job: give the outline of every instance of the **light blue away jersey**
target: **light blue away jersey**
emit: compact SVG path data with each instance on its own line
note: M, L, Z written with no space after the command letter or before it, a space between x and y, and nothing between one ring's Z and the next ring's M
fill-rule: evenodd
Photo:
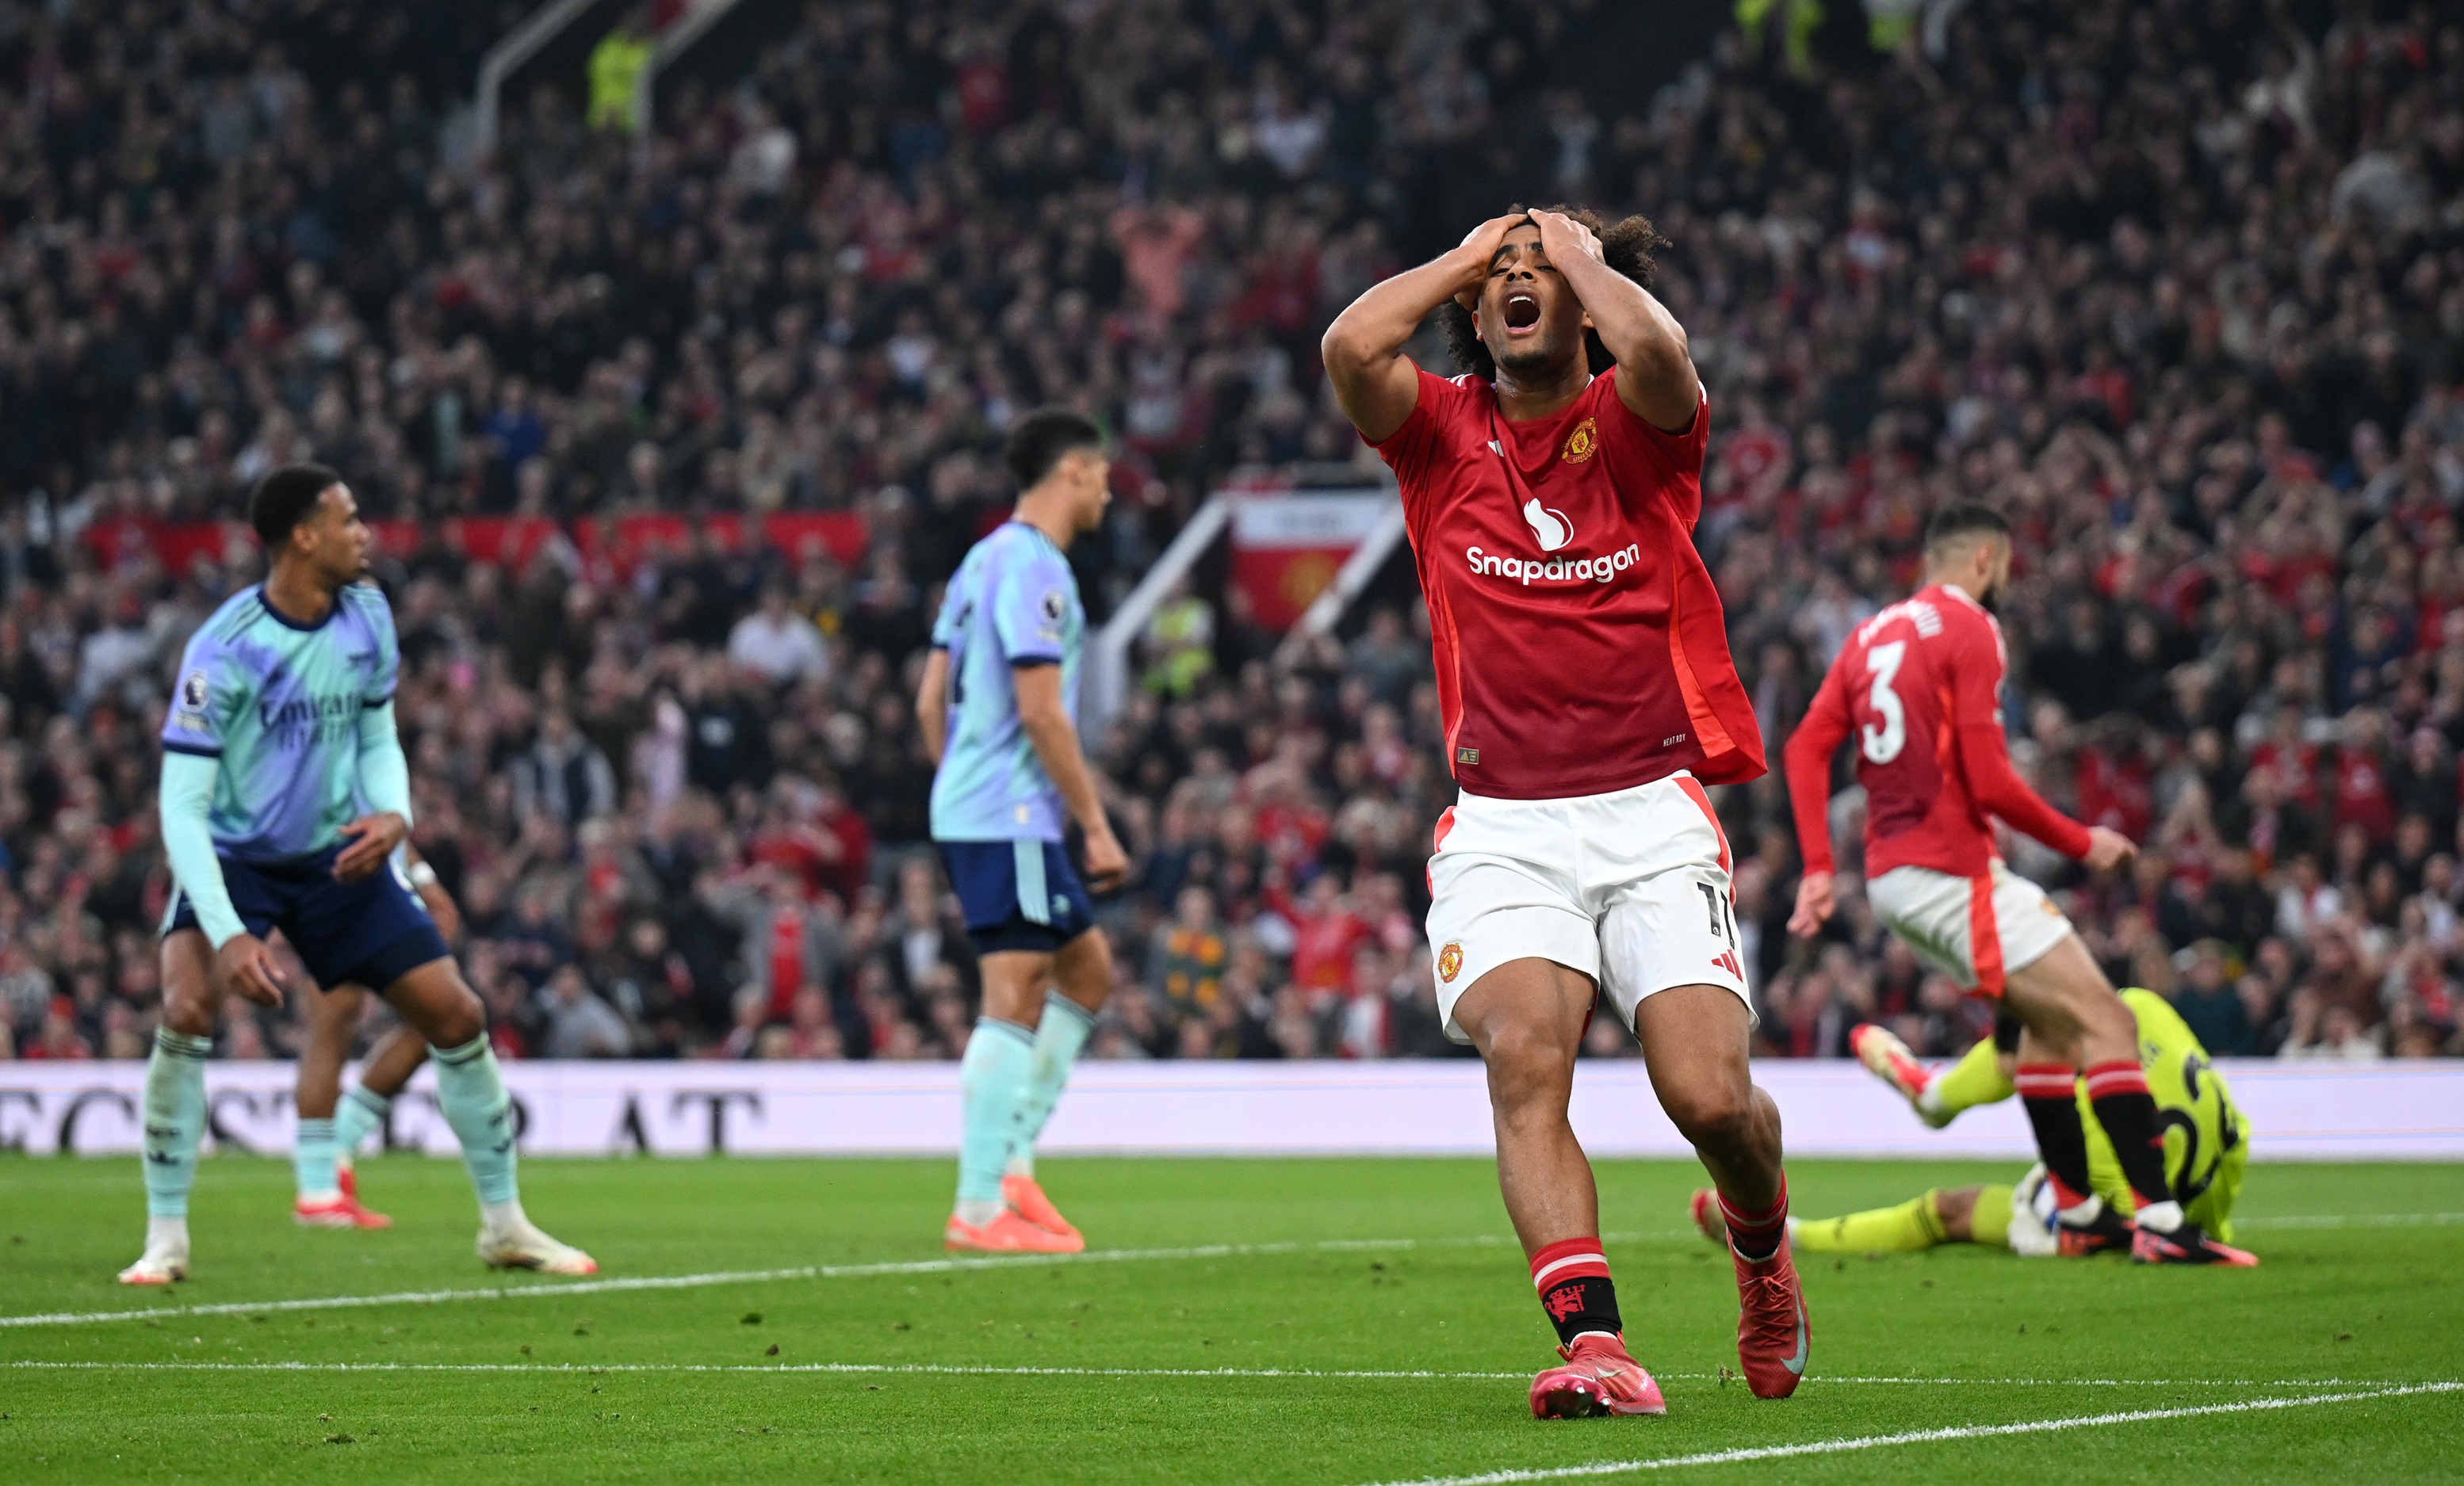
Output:
M341 827L360 815L359 732L363 711L392 700L399 667L398 643L389 604L378 588L355 583L342 588L323 623L305 627L274 611L255 585L228 600L190 639L181 663L161 739L165 750L220 758L209 825L218 854L249 862L279 862L318 853L339 843Z
M1045 534L1026 524L1011 520L973 546L952 579L934 630L933 645L949 653L949 726L931 798L931 830L936 841L1062 841L1067 815L1063 800L1020 723L1012 667L1041 664L1060 665L1062 696L1074 725L1086 619L1066 556Z

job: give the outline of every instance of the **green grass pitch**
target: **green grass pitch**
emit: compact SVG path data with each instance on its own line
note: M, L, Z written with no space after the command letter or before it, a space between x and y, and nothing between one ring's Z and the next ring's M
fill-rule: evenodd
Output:
M1965 1247L1908 1257L1806 1257L1813 1365L1793 1400L1762 1403L1719 1373L1734 1364L1735 1292L1724 1259L1682 1227L1697 1169L1675 1163L1603 1163L1603 1212L1631 1344L1666 1388L1666 1418L1538 1423L1526 1407L1527 1378L1552 1354L1485 1162L1420 1160L1050 1160L1045 1181L1099 1252L1079 1259L943 1265L937 1242L952 1169L926 1161L530 1161L522 1175L533 1215L600 1257L604 1281L790 1270L664 1288L582 1288L517 1277L512 1296L367 1301L391 1292L490 1290L470 1250L476 1220L457 1164L397 1158L363 1165L363 1194L398 1224L377 1235L298 1231L288 1221L288 1165L227 1157L205 1163L193 1210L197 1277L167 1296L113 1283L143 1235L137 1162L0 1158L0 1314L229 1306L233 1310L0 1327L0 1480L588 1481L1382 1482L1434 1477L1838 1481L2464 1479L2464 1390L2391 1390L2464 1380L2464 1166L2258 1166L2247 1185L2242 1236L2266 1261L2255 1273L2139 1269L2122 1260L2032 1261ZM1928 1186L2012 1178L2011 1164L1795 1162L1790 1174L1801 1215L1898 1201Z

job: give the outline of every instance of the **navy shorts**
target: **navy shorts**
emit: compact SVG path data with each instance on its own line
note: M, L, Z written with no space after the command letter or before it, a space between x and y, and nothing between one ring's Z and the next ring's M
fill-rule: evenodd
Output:
M1011 951L1052 951L1093 927L1092 906L1083 882L1061 842L1023 841L936 842L953 887L960 901L972 943L979 953Z
M231 904L249 932L261 938L278 927L321 990L352 982L382 993L411 970L450 954L432 918L389 861L358 884L341 884L331 875L340 846L312 856L275 863L248 863L224 856L218 859ZM191 901L175 885L162 933L200 927Z

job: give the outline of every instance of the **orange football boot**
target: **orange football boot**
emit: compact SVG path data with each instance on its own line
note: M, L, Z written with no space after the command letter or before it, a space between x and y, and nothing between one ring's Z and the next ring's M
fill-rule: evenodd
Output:
M1083 1245L1083 1235L1057 1210L1031 1175L1017 1174L1003 1177L1002 1195L1010 1208L1030 1223Z
M363 1230L380 1230L389 1228L393 1223L389 1216L367 1210L360 1205L355 1195L346 1191L330 1199L319 1201L299 1198L295 1201L294 1220L301 1226L333 1229Z
M1660 1415L1667 1412L1661 1390L1646 1369L1628 1353L1620 1337L1586 1332L1559 1349L1565 1364L1543 1371L1535 1378L1530 1390L1530 1407L1536 1418L1573 1418L1611 1415Z
M972 1252L995 1254L1072 1254L1084 1251L1083 1237L1060 1235L1029 1221L1018 1213L1006 1209L983 1226L968 1225L953 1213L945 1228L945 1248L952 1252Z
M1750 1261L1730 1246L1741 1300L1738 1338L1741 1367L1750 1391L1758 1398L1784 1398L1793 1393L1801 1380L1809 1354L1810 1329L1789 1241L1783 1236L1771 1257Z

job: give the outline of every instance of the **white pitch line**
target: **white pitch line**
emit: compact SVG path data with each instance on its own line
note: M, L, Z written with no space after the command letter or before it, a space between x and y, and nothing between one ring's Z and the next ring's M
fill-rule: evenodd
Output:
M70 1371L344 1372L462 1373L569 1375L631 1374L921 1374L975 1376L1436 1380L1523 1381L1529 1373L1398 1369L1238 1368L1169 1368L833 1363L729 1365L702 1364L481 1364L363 1362L274 1362L13 1361L1 1366L17 1368Z
M489 1374L926 1374L1001 1376L1523 1381L1528 1372L1428 1369L1328 1369L1302 1367L1202 1368L963 1365L907 1363L724 1364L513 1364L364 1361L275 1361L13 1360L0 1366L43 1371L172 1371L277 1373L363 1372ZM2240 1379L2105 1379L1854 1376L1815 1376L1806 1382L1826 1385L2134 1388L2189 1387L2284 1388L2331 1387L2391 1388L2410 1386L2387 1380L2322 1378L2270 1381ZM1710 1382L1717 1374L1661 1372L1661 1379Z
M729 1284L967 1272L1050 1263L1129 1262L1506 1245L1502 1235L1480 1235L1423 1240L1380 1238L1091 1251L1075 1255L1001 1257L811 1266L657 1277L637 1277L515 1286L435 1290L101 1311L0 1315L0 1329L222 1315L296 1312L401 1304L434 1304L469 1300L699 1288ZM2241 1226L2289 1228L2441 1226L2464 1222L2464 1213L2308 1215L2244 1219ZM1646 1242L1696 1237L1691 1230L1656 1230L1603 1234L1606 1242Z
M90 1312L61 1312L0 1316L0 1328L94 1323L136 1320L320 1310L396 1304L430 1304L477 1300L502 1300L695 1288L742 1283L937 1274L1023 1267L1050 1263L1080 1264L1287 1256L1330 1253L1407 1251L1421 1248L1502 1246L1510 1240L1485 1235L1435 1239L1358 1239L1089 1251L1074 1255L1007 1256L781 1268L659 1277L636 1277L514 1286L417 1291Z
M1480 1474L1389 1482L1380 1486L1507 1486L1517 1483L1634 1474L1683 1467L1725 1464L1856 1452L1904 1445L2044 1432L2142 1422L2282 1410L2464 1390L2464 1382L2448 1381L2424 1384L2390 1386L2366 1390L2063 1417L2010 1424L1967 1426L1618 1461L1605 1461L1553 1468L1510 1469Z
M2234 1228L2276 1229L2325 1229L2464 1225L2464 1213L2384 1213L2264 1216L2236 1219Z

